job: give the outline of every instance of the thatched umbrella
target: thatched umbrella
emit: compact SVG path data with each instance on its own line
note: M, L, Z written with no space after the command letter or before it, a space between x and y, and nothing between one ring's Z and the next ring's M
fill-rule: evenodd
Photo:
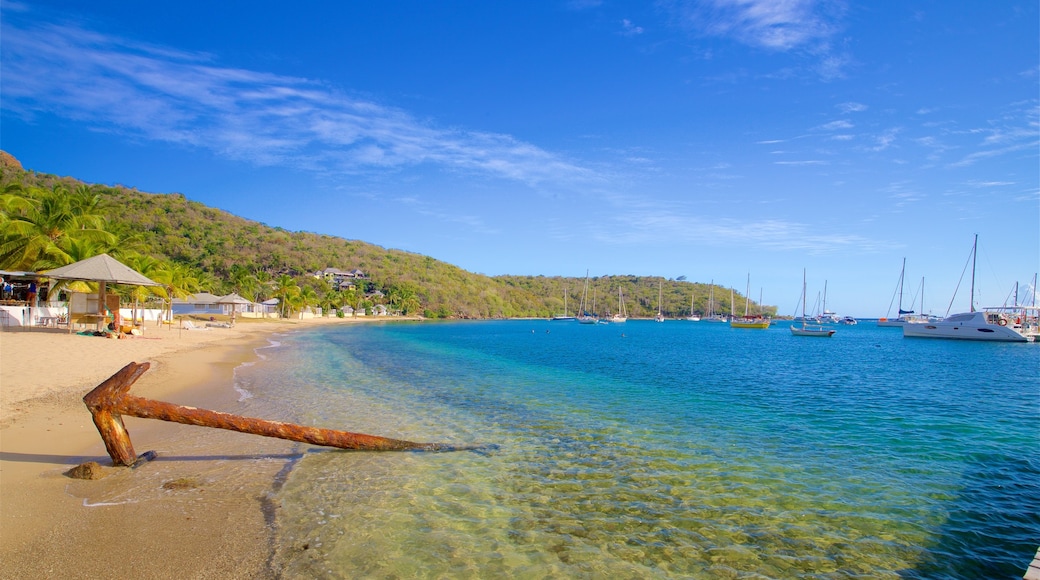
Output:
M99 284L98 314L103 321L104 317L106 283L142 286L161 286L161 285L106 254L101 254L71 264L54 269L40 272L41 276L62 280L74 280L95 282ZM69 327L71 332L72 325L70 320Z

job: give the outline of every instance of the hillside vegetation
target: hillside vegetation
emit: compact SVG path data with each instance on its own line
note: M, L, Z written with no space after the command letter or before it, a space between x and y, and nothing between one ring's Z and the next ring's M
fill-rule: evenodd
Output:
M43 270L105 252L168 286L166 296L201 291L222 295L234 292L253 300L280 297L288 312L311 306L334 307L364 307L383 302L396 312L438 318L486 318L547 317L564 312L564 294L570 315L578 309L584 278L479 275L427 256L337 237L306 232L293 232L251 221L191 200L180 194L152 194L125 187L87 184L75 179L23 170L14 158L3 153L0 171L0 227L0 270ZM663 313L670 318L689 315L691 295L695 297L698 311L705 311L710 287L705 284L651 277L608 275L590 279L589 301L595 297L597 313L615 313L620 286L630 317L652 317L658 309L658 284L663 285ZM340 292L312 275L316 271L331 267L343 270L359 269L367 275L354 289ZM716 311L729 312L730 289L715 288ZM74 214L60 228L49 223ZM34 234L38 242L25 241ZM743 307L743 295L737 301Z

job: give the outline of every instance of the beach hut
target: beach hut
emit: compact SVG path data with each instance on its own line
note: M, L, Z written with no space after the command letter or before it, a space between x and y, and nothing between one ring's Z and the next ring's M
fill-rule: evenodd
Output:
M218 302L225 314L234 317L238 313L247 312L253 303L247 299L235 293L232 293L219 299Z
M98 298L95 311L91 312L90 307L95 305L85 301L80 320L86 322L93 321L99 324L104 321L106 304L105 300L107 284L118 284L142 286L157 286L161 285L106 254L101 254L75 263L38 273L43 277L60 280L66 280L95 282L99 283ZM72 331L74 309L70 300L69 319L69 330ZM118 303L114 309L109 309L118 313Z

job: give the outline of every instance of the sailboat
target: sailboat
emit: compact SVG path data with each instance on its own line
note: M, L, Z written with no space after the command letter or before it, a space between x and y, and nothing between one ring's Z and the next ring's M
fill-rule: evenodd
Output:
M802 318L800 327L794 324L790 327L792 335L797 336L830 337L837 331L831 329L826 329L821 326L810 326L806 324L806 276L804 268L803 271L802 310Z
M903 337L959 339L963 340L1013 342L1025 342L1034 341L1038 339L1037 326L1031 325L1029 309L1024 308L1016 309L1004 307L984 308L982 312L974 309L975 266L978 236L976 234L970 257L972 264L972 272L970 306L969 312L951 315L940 321L903 325ZM1032 314L1034 324L1036 320L1035 308Z
M588 269L587 271L582 297L576 319L581 324L597 324L598 320L594 314L589 314L586 309L589 307L588 300L588 292L589 282Z
M821 323L829 324L833 323L837 323L841 321L837 314L826 309L827 282L825 279L824 291L823 289L822 311L820 318Z
M659 281L659 307L658 312L654 319L656 323L657 322L664 322L665 319L663 315L662 308L663 286L663 281Z
M560 315L553 316L550 320L556 321L567 320L573 320L576 318L573 316L569 316L567 313L567 289L565 285L564 290L564 314Z
M770 325L770 319L759 314L753 316L749 314L750 273L749 273L746 294L745 311L743 317L738 317L734 316L730 321L731 328L767 329ZM758 307L761 308L761 303Z
M691 293L691 308L690 315L685 320L692 321L700 321L700 317L696 316L694 309L694 300L695 296L694 293Z
M619 299L618 312L612 316L611 321L616 323L627 322L627 309L623 301L622 290L620 285L618 289Z
M885 317L879 318L878 323L878 327L901 327L908 323L913 322L913 320L907 316L914 314L914 310L903 310L902 307L904 278L905 274L905 267L906 259L904 258L901 272L898 283L898 294L899 298L898 307L898 314L897 318L893 319Z
M726 317L715 312L714 293L714 283L712 279L710 284L708 308L706 316L704 320L708 322L727 322Z

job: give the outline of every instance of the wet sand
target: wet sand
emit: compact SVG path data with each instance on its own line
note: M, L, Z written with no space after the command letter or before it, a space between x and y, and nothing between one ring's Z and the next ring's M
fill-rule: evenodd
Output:
M186 578L266 578L278 575L271 562L275 508L268 497L284 471L306 446L276 439L128 417L124 420L137 454L156 450L157 458L134 469L114 468L81 397L130 362L150 362L151 368L134 385L131 392L141 397L234 413L240 395L232 388L234 368L257 357L253 349L267 345L271 335L324 323L353 323L340 320L313 321L240 323L234 328L203 331L146 330L144 338L118 340L43 332L0 332L0 570L5 578L69 577ZM65 471L86 461L98 461L108 475L98 481L67 478ZM248 469L221 470L229 462L248 462Z

